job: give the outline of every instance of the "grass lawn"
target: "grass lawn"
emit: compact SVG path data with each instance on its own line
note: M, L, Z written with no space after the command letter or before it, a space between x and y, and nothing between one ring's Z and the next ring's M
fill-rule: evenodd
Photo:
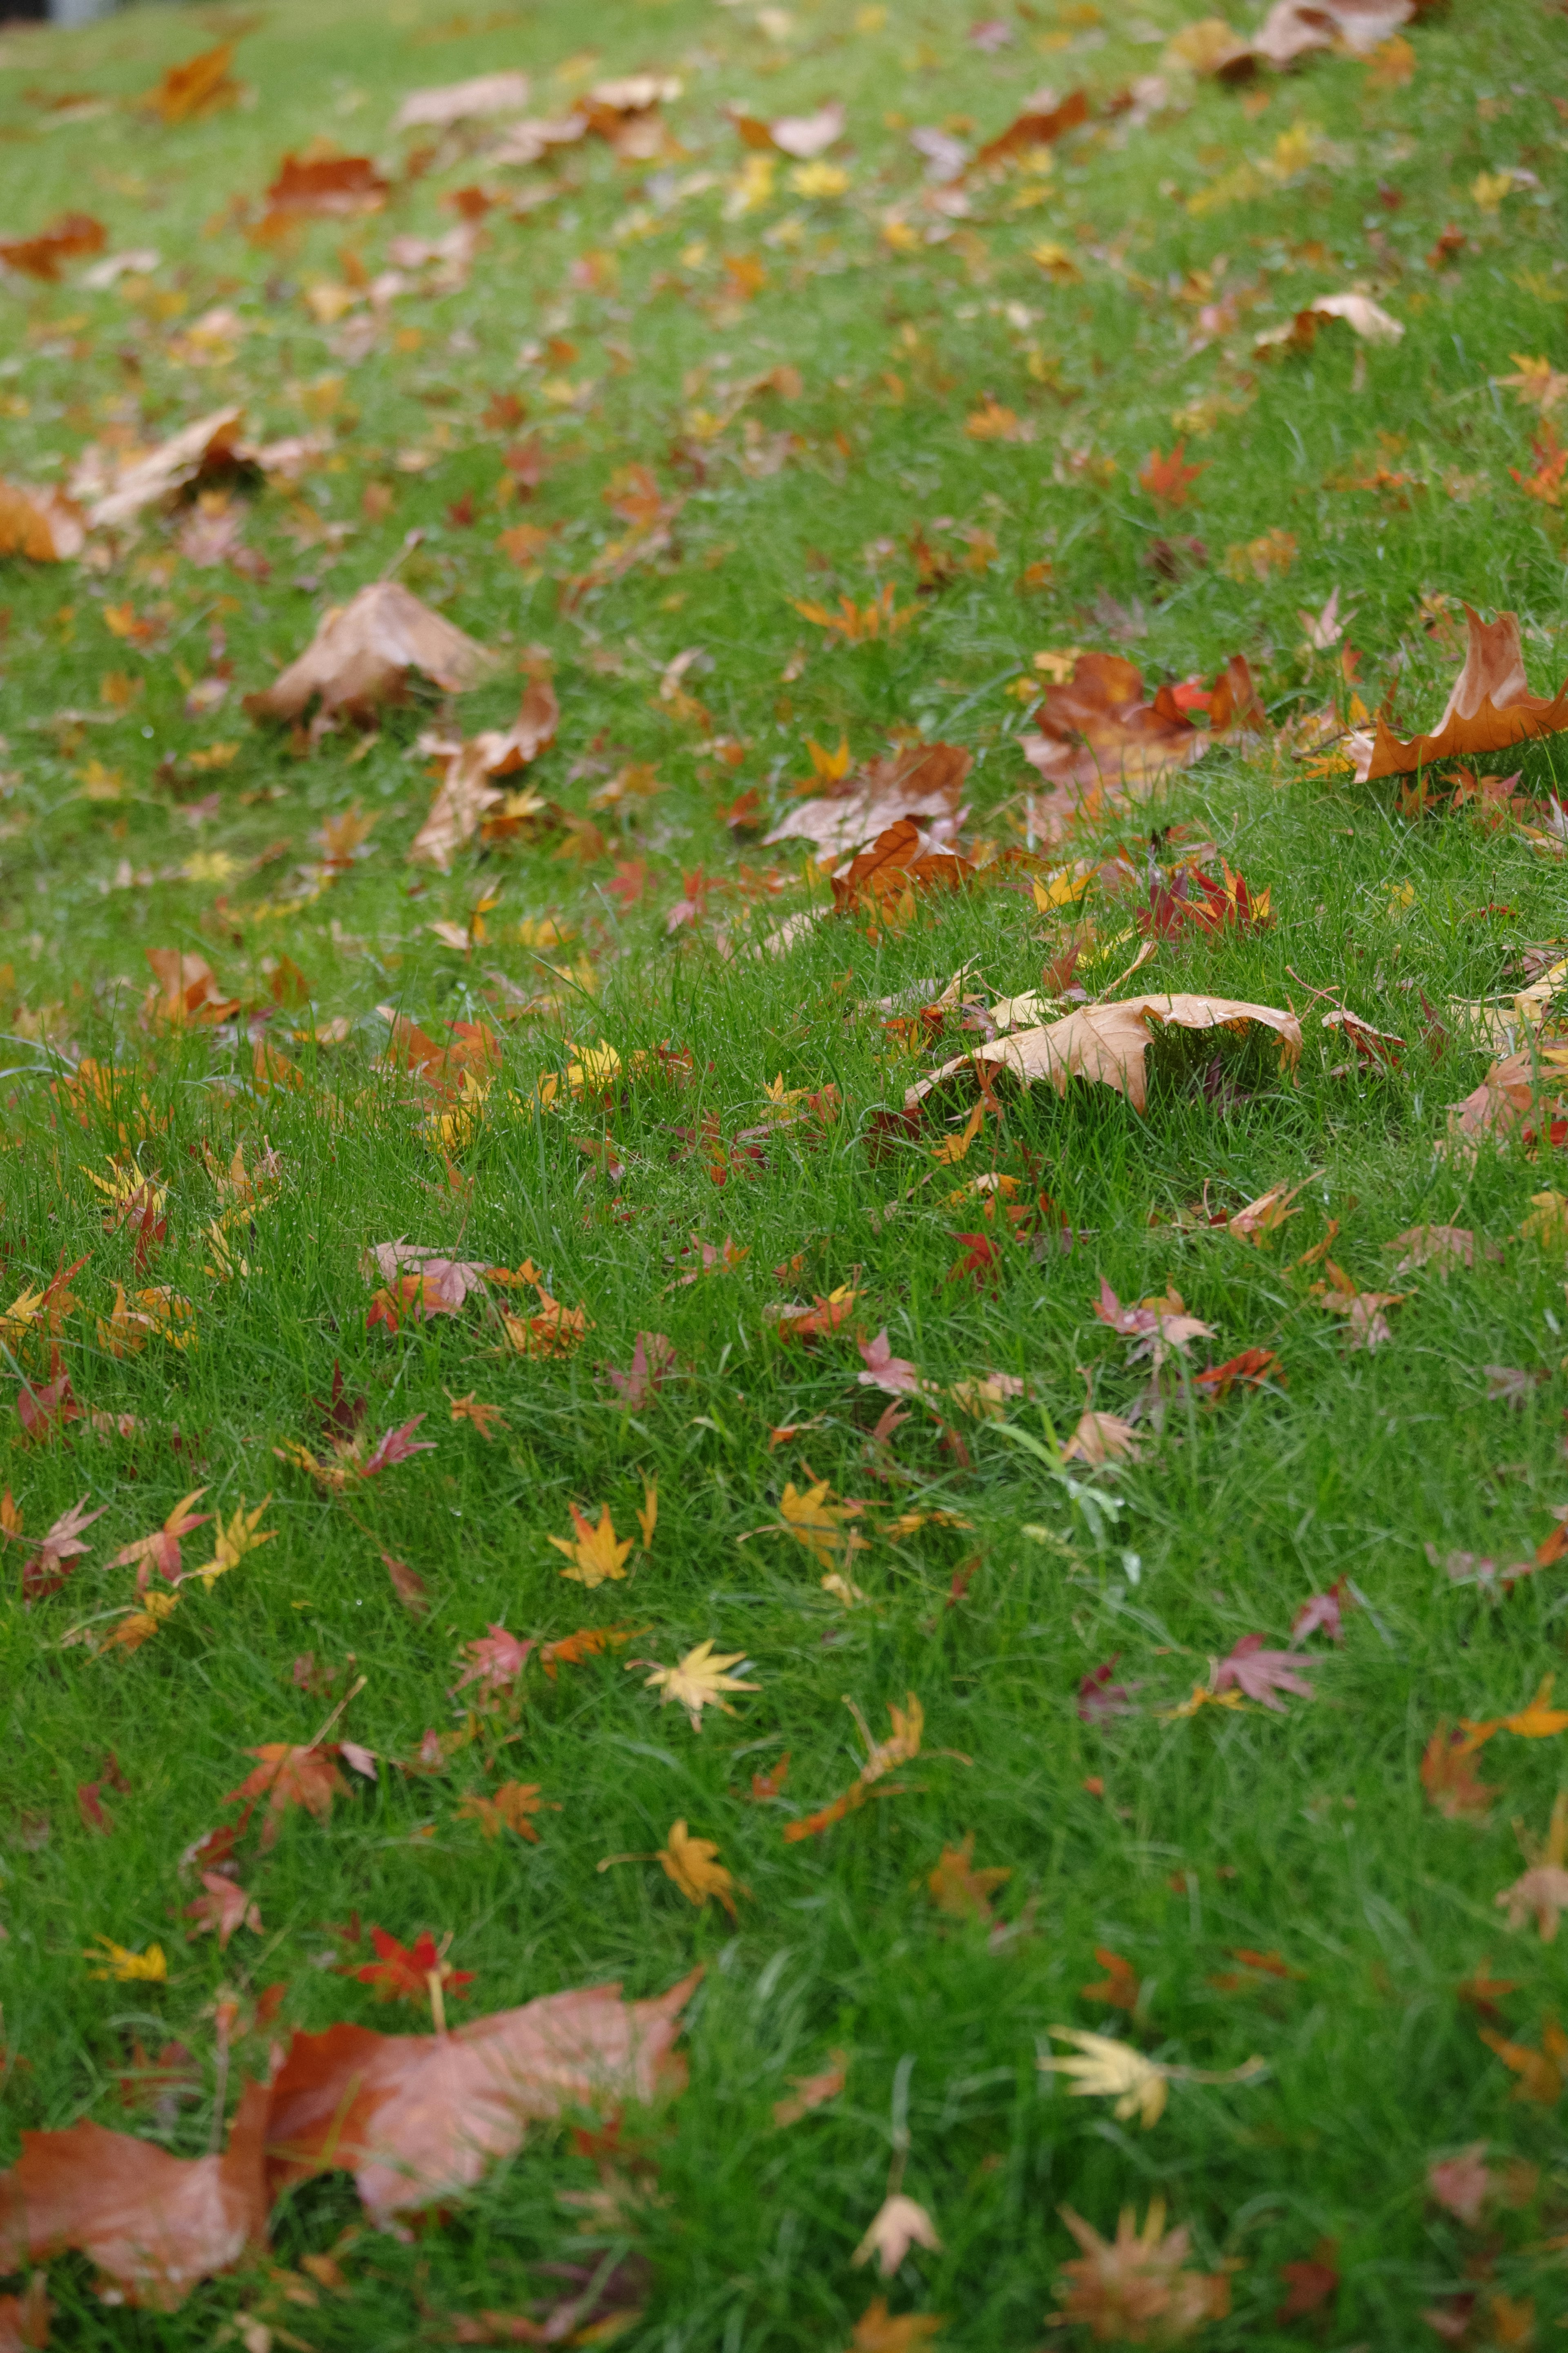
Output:
M0 2195L0 2344L340 2348L571 2341L676 2353L1134 2345L1545 2348L1568 2323L1564 1749L1568 1192L1563 1178L1565 714L1358 783L1349 728L1436 732L1478 612L1515 614L1531 691L1563 680L1567 79L1561 10L1485 0L1380 21L1280 70L1188 34L1183 3L881 5L284 1L262 12L138 7L79 34L0 29L1 471L0 792L5 1773L0 1802L4 2124ZM385 580L425 637L352 695L330 649L320 715L279 683L331 608ZM478 2092L461 2026L606 1983L646 2004L698 1974L661 2013L593 2000L526 2015ZM409 93L521 70L503 112L397 122ZM397 2124L362 2106L373 2064L425 2069ZM138 455L236 410L142 495ZM1142 715L1074 736L1095 680ZM886 839L910 777L949 786L903 833Z

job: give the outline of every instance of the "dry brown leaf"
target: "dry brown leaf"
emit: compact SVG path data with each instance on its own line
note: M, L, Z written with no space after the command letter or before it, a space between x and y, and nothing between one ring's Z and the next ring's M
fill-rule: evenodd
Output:
M369 158L350 156L317 156L304 159L286 154L274 183L267 189L268 223L297 217L342 217L379 210L384 206L391 188Z
M1093 652L1079 656L1068 681L1047 685L1034 715L1038 731L1017 739L1026 759L1058 789L1102 787L1142 797L1163 777L1191 764L1243 727L1258 725L1264 718L1248 666L1241 655L1231 657L1212 693L1208 730L1199 729L1166 685L1146 702L1142 676L1135 664L1120 655Z
M148 508L208 474L227 470L241 461L239 427L245 411L233 405L202 417L151 450L130 456L109 467L97 448L85 451L71 478L72 493L89 501L87 519L93 528L124 525Z
M174 2157L153 2144L84 2120L63 2131L22 2133L22 2157L0 2179L0 2261L7 2271L72 2248L86 2253L129 2303L170 2311L201 2278L231 2267L264 2238L268 2211L263 2147L271 2096L264 2084L245 2085L224 2152L193 2159Z
M45 281L58 280L63 261L102 250L108 239L103 226L90 216L68 212L30 237L0 240L0 264L15 271Z
M235 55L235 40L230 40L169 69L159 82L140 102L144 111L156 114L167 128L236 106L243 94L240 84L228 73Z
M906 1091L905 1111L913 1113L926 1095L968 1067L1009 1070L1026 1084L1046 1078L1065 1097L1068 1079L1077 1076L1103 1082L1123 1093L1135 1110L1142 1112L1146 1102L1145 1053L1154 1033L1151 1024L1199 1031L1222 1028L1239 1035L1252 1023L1273 1029L1281 1037L1281 1063L1294 1063L1300 1057L1302 1035L1295 1014L1228 998L1180 995L1151 996L1077 1008L1061 1020L996 1040L972 1054L959 1055Z
M1063 1463L1078 1461L1094 1468L1114 1460L1139 1461L1142 1448L1132 1425L1113 1415L1087 1409L1081 1416L1061 1455Z
M514 773L538 757L553 742L559 721L559 705L548 681L533 681L526 690L518 717L507 731L487 730L469 741L438 738L424 746L446 756L446 772L426 817L408 852L408 860L447 873L455 852L473 836L484 816L507 797L489 779Z
M1353 733L1348 739L1358 782L1409 773L1446 759L1496 751L1568 729L1568 681L1551 697L1531 693L1524 669L1517 615L1507 611L1487 625L1467 603L1465 609L1468 634L1468 655L1434 732L1401 741L1379 714L1373 734Z
M744 144L754 149L771 148L806 163L823 153L843 135L847 119L842 102L831 100L809 115L786 116L766 121L739 111L731 116Z
M245 708L254 716L294 720L317 695L325 712L367 712L379 703L405 700L407 672L416 669L449 692L475 686L493 666L497 658L396 582L382 581L360 590L346 606L327 612L310 645L267 691L246 698Z
M1071 2209L1061 2208L1061 2215L1083 2253L1061 2266L1068 2291L1061 2300L1060 2320L1087 2323L1096 2339L1173 2345L1194 2333L1207 2319L1226 2316L1231 2306L1228 2274L1198 2274L1184 2269L1191 2238L1185 2226L1165 2232L1165 2201L1152 2200L1142 2231L1135 2227L1132 2207L1121 2210L1114 2241L1107 2241Z
M0 556L20 554L37 562L66 561L79 554L86 539L79 509L58 489L10 482L0 478Z
M395 132L418 127L444 129L454 123L525 109L531 93L528 74L510 69L476 77L462 81L410 92L404 100L392 124Z
M267 2146L273 2189L330 2168L351 2170L368 2214L378 2222L474 2185L490 2160L509 2157L520 2147L528 2121L552 2119L567 2109L651 2101L660 2090L679 2089L685 2071L671 2055L681 2010L696 1988L700 1970L653 2000L623 2003L617 1984L564 1990L435 2035L390 2035L343 2023L315 2035L297 2034L273 2087Z
M830 790L805 800L764 838L764 847L793 838L815 842L820 860L836 861L867 847L901 819L921 819L927 832L946 839L957 828L961 792L973 763L971 754L953 745L921 744L875 762L838 781Z

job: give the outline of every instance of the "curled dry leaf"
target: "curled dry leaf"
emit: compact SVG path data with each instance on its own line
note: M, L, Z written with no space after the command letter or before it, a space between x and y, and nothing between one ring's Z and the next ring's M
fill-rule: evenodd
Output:
M795 838L814 842L819 860L835 862L869 846L902 819L918 820L930 839L949 839L958 828L962 790L973 763L970 752L941 743L917 745L877 761L834 782L829 790L803 800L764 839L764 847Z
M1142 1449L1132 1425L1117 1416L1086 1409L1062 1451L1062 1462L1080 1461L1092 1468L1115 1460L1140 1461Z
M475 2184L490 2160L509 2157L521 2145L528 2121L555 2118L569 2107L603 2108L680 2088L684 2071L671 2055L681 2012L700 1979L698 1971L656 2000L624 2003L617 1984L565 1990L435 2035L387 2035L343 2023L315 2035L297 2034L274 2084L267 2139L273 2189L329 2168L352 2170L367 2213L378 2223Z
M38 563L62 562L79 554L86 540L80 510L57 488L15 483L0 479L0 557L18 554Z
M64 261L103 250L108 237L102 224L90 216L70 211L31 237L0 240L0 266L43 281L58 281Z
M85 451L71 477L71 494L88 501L88 522L94 528L123 526L147 509L208 476L230 471L243 461L240 431L244 410L232 405L202 417L150 450L130 453L110 465L94 448Z
M1225 667L1209 702L1209 729L1199 730L1170 686L1163 686L1145 702L1143 679L1136 665L1121 656L1091 651L1076 659L1069 680L1048 685L1034 715L1038 732L1019 737L1020 747L1032 765L1058 788L1114 787L1142 798L1163 776L1192 763L1238 729L1263 723L1263 714L1247 661L1237 654Z
M1434 732L1401 741L1379 715L1373 734L1353 733L1348 738L1358 782L1409 773L1446 759L1496 751L1568 729L1568 681L1552 697L1531 694L1525 673L1517 615L1503 611L1489 625L1468 604L1464 607L1468 634L1467 657Z
M843 135L846 123L845 108L840 101L831 100L808 115L786 116L766 121L738 111L731 116L745 146L754 149L773 149L804 163L825 152Z
M395 581L382 581L362 589L347 605L326 613L309 648L264 691L246 698L245 708L254 716L288 720L300 717L315 696L324 711L365 714L383 702L405 701L408 672L418 670L445 691L455 692L475 686L492 669L496 657Z
M445 774L426 818L408 852L409 860L447 873L456 850L471 838L485 815L505 803L507 797L490 779L514 773L533 761L552 744L559 722L559 705L549 681L536 679L528 686L517 718L507 731L489 730L468 741L435 737L423 745L446 760Z
M511 69L472 78L462 81L414 91L404 98L393 122L394 131L422 127L444 129L455 123L511 111L521 112L529 101L530 85L528 74Z
M8 2271L70 2249L82 2251L129 2303L164 2311L176 2307L200 2279L232 2267L264 2239L268 2201L263 2168L271 2094L262 2084L245 2085L224 2152L193 2159L174 2157L154 2144L84 2121L60 2132L23 2132L23 2155L0 2179L0 2261Z
M1152 2199L1142 2229L1136 2228L1131 2205L1121 2211L1114 2241L1107 2240L1068 2207L1058 2210L1082 2253L1061 2266L1067 2291L1060 2299L1059 2321L1087 2325L1096 2340L1171 2346L1184 2341L1211 2318L1225 2318L1231 2306L1228 2272L1201 2274L1184 2268L1190 2251L1190 2233L1184 2226L1165 2232L1165 2200Z
M863 2266L875 2253L881 2277L889 2278L898 2271L913 2244L932 2252L942 2252L942 2244L930 2213L917 2201L901 2193L892 2193L884 2201L850 2259L855 2267Z
M1009 1070L1026 1084L1044 1077L1065 1097L1068 1078L1077 1076L1110 1085L1141 1113L1146 1105L1145 1053L1157 1029L1168 1027L1200 1031L1222 1028L1239 1036L1252 1024L1273 1029L1281 1039L1281 1066L1293 1065L1301 1052L1301 1034L1297 1016L1288 1011L1221 997L1181 995L1144 997L1077 1008L1062 1019L994 1041L973 1053L954 1057L931 1076L906 1090L905 1110L912 1113L927 1094L966 1068Z

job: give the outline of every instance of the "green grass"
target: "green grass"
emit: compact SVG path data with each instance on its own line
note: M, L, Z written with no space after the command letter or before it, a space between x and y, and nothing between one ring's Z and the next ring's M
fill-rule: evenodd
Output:
M1500 1242L1558 1180L1516 1137L1473 1163L1441 1156L1444 1115L1487 1067L1452 1011L1564 934L1562 868L1460 811L1406 822L1393 789L1308 774L1290 747L1217 754L1064 856L1120 844L1141 864L1152 824L1212 839L1273 897L1266 931L1163 945L1136 985L1290 1002L1301 1062L1227 1042L1230 1108L1210 1108L1207 1048L1157 1049L1146 1116L1104 1089L1011 1095L962 1169L930 1157L940 1127L875 1157L878 1109L921 1064L860 1008L969 960L994 996L1037 986L1064 927L997 890L925 901L902 933L826 919L784 957L718 953L807 902L796 849L736 844L718 812L754 786L770 818L809 769L806 740L884 751L911 725L971 747L973 833L1018 839L1031 777L1009 689L1038 649L1108 645L1097 597L1143 607L1130 650L1152 684L1246 652L1276 723L1349 694L1297 612L1339 587L1373 705L1395 679L1402 720L1429 723L1458 659L1431 596L1518 610L1533 685L1564 670L1562 514L1510 479L1538 419L1493 380L1544 353L1563 364L1564 127L1547 94L1562 77L1554 19L1498 0L1434 15L1412 31L1414 79L1373 88L1341 58L1247 93L1168 77L1172 104L1144 125L1121 115L1068 141L1048 177L1004 179L947 239L897 250L887 214L930 225L908 127L963 117L994 136L1043 79L1104 96L1158 67L1176 0L1141 13L1038 8L987 55L956 4L868 29L848 6L277 7L246 34L244 109L173 129L119 107L55 127L38 92L121 100L219 35L216 12L132 11L79 37L0 36L0 180L15 232L71 206L157 248L150 285L0 290L4 471L55 480L89 439L119 424L148 439L242 400L268 436L303 429L300 386L342 378L331 456L293 495L245 492L236 508L268 577L196 569L152 514L103 566L0 564L8 1298L86 1254L63 1362L83 1406L136 1424L27 1446L9 1409L5 1472L29 1536L83 1495L106 1507L64 1591L25 1608L12 1545L2 1611L8 1767L0 1805L5 2150L86 2115L198 2155L217 2127L219 1992L282 1985L279 2025L385 2024L329 1932L354 1915L405 1938L447 1931L474 1985L454 2017L618 1977L639 1996L707 1964L685 2038L690 2081L655 2122L656 2195L626 2218L585 2219L562 2194L597 2183L563 2128L407 2243L364 2232L343 2255L346 2293L292 2306L258 2271L220 2278L171 2318L106 2307L69 2256L49 2274L65 2346L205 2346L237 2311L293 2332L278 2343L381 2348L440 2340L458 2315L526 2310L563 2292L542 2264L646 2258L642 2316L623 2342L658 2353L844 2347L875 2292L977 2353L1037 2345L1073 2250L1058 2208L1110 2231L1154 2196L1192 2230L1198 2268L1237 2264L1215 2348L1439 2342L1419 2318L1478 2291L1470 2344L1538 2342L1568 2313L1552 2248L1568 2150L1554 2106L1516 2100L1458 1988L1489 1955L1500 2031L1537 2045L1563 1995L1561 1951L1501 1915L1563 1775L1554 1742L1499 1739L1491 1818L1450 1821L1426 1801L1418 1762L1437 1722L1521 1707L1563 1645L1561 1567L1489 1605L1425 1548L1521 1559L1565 1499L1563 1242L1405 1280L1392 1342L1350 1354L1292 1261L1340 1222L1333 1254L1385 1289L1391 1238L1417 1222L1456 1222ZM559 811L593 818L606 844L581 866L563 836L461 856L447 879L405 862L428 799L412 710L297 756L237 708L364 582L397 575L508 659L460 724L505 725L521 649L545 647L562 700L557 747L529 775ZM596 70L684 78L668 164L626 165L597 141L496 171L459 142L367 221L310 226L294 250L261 250L225 215L322 135L396 165L406 90L521 63L547 115L584 78L557 71L591 37ZM984 1420L959 1452L918 1407L879 1456L854 1338L884 1326L931 1381L1004 1371L1064 1430L1092 1396L1118 1411L1147 1376L1093 1314L1100 1277L1133 1301L1173 1285L1215 1331L1194 1363L1278 1350L1289 1381L1210 1407L1177 1380L1159 1441L1092 1485L1123 1507L1102 1532ZM384 1761L317 1823L296 1812L269 1852L237 1851L265 1925L185 1941L183 1854L268 1741L309 1741L351 1678L345 1730ZM630 1653L668 1662L709 1637L753 1662L733 1714L697 1736L624 1653L563 1668L432 1775L398 1767L461 1721L460 1645L584 1626L645 1628ZM473 1303L393 1338L365 1323L367 1245L398 1236L513 1268L527 1256L593 1326L571 1357L500 1351ZM205 1508L269 1496L275 1536L132 1655L60 1637L132 1598L108 1562L204 1482ZM343 361L303 298L400 234L441 235L443 197L562 185L541 210L489 218L469 284L395 304L372 355ZM444 1034L455 1019L500 1027L505 1067L445 1189L422 1104L384 1069L384 1004ZM268 1004L268 963L291 957L311 1000L270 1025L301 1084L261 1089L235 1028L181 1035L147 1024L145 950L211 962L226 995ZM1283 1643L1295 1609L1348 1577L1363 1604L1282 1715L1169 1712L1248 1632ZM843 99L850 189L725 216L745 153L723 102L773 114ZM1036 2064L1058 2022L1224 2072L1261 2056L1262 2080L1176 2085L1151 2132ZM335 1498L278 1460L340 1367L373 1436L415 1414L437 1444ZM945 1197L989 1166L1030 1169L1080 1237L1070 1253L1007 1246L994 1290L948 1279L979 1205ZM909 534L937 517L994 535L892 643L831 649L792 596L915 601ZM902 1511L958 1514L843 1563L867 1599L845 1609L777 1519L785 1481L869 1499L863 1529ZM557 586L626 529L603 501L615 468L685 496L670 548L567 611ZM911 1689L927 1731L902 1792L790 1844L787 1820L827 1801L858 1768L850 1697L879 1736ZM1468 2232L1427 2197L1426 2168L1468 2141L1541 2168L1534 2191ZM840 1090L826 1126L782 1131L720 1189L676 1132L716 1114L726 1138L763 1120L763 1088ZM1316 294L1357 284L1404 322L1396 348L1325 332L1310 355L1254 360L1252 339ZM633 1576L585 1595L545 1540L605 1502L628 1535L646 1478L659 1524ZM249 1263L230 1283L206 1272L219 1208L205 1158L270 1143L283 1178L237 1243ZM197 1345L111 1356L94 1335L119 1283L169 1282L194 1303ZM685 1082L626 1079L605 1102L531 1107L537 1081L604 1039L628 1063L664 1043L690 1053ZM906 2185L939 2227L894 2281L850 2269L907 2129ZM645 1863L675 1820L717 1843L747 1894L733 1928ZM149 1274L88 1174L132 1152L167 1190L167 1241ZM1309 990L1342 988L1352 1008L1408 1042L1396 1070L1335 1077ZM1271 1250L1177 1217L1205 1187L1226 1207L1321 1170ZM197 2094L163 2120L121 2105L113 2082L136 2041L195 2054ZM279 2206L278 2259L330 2249L359 2212L329 2174ZM1310 159L1277 190L1194 212L1187 199L1300 122ZM1007 1869L991 1942L926 1885L946 1847ZM546 1798L536 1847L458 1814L464 1791L521 1778ZM369 852L311 896L293 875L318 828L357 805ZM1320 2319L1278 2320L1281 2268L1335 2241L1340 2285ZM492 968L547 996L520 927L552 918L559 1008L502 1021ZM773 1335L764 1309L852 1284L851 1322L808 1347ZM634 1414L601 1377L659 1331L682 1376ZM1137 484L1148 451L1183 432L1206 470L1163 514ZM843 2095L784 2132L771 2107L836 2048L849 2053ZM247 329L228 364L198 368L170 339L220 302ZM715 439L689 412L785 362L799 397L758 396ZM83 1948L161 1942L165 1984L97 1981ZM1137 1712L1099 1727L1079 1719L1079 1680L1115 1655ZM744 749L734 768L662 702L664 664ZM525 504L494 502L503 449L537 433L548 470ZM662 790L630 816L587 797L629 761L656 763ZM1237 579L1225 553L1280 529L1299 543L1283 575ZM1200 535L1211 560L1173 588L1145 562L1152 541ZM977 441L963 422L988 392L1033 430L1023 443ZM1237 1948L1278 1952L1298 1975L1216 1989ZM668 935L683 871L719 878L706 918ZM1125 1956L1144 1990L1133 2017L1084 1991ZM1563 743L1531 744L1520 789L1542 798L1563 776ZM1405 501L1330 482L1383 463L1426 487ZM549 525L537 577L495 545L519 520ZM1483 1366L1540 1372L1523 1409L1488 1399ZM469 957L431 931L499 893ZM210 657L233 665L225 707L184 713ZM692 1233L744 1261L684 1288ZM112 1751L110 1836L75 1799ZM1077 256L1081 282L1056 284L1028 258L1042 237ZM489 1444L447 1399L476 1391L507 1417ZM399 1605L383 1547L426 1581L429 1613ZM70 1083L82 1057L114 1066L110 1109ZM725 306L726 256L762 262L766 282ZM753 1803L749 1777L789 1752L783 1798ZM158 625L143 650L106 617L127 605ZM624 908L605 887L626 859L649 869ZM300 1688L296 1658L338 1671L331 1697ZM1200 303L1246 290L1195 351ZM1450 223L1468 240L1451 267L1423 259ZM114 800L82 797L95 759L122 781ZM521 427L486 425L496 393L526 404ZM1486 213L1478 174L1525 171ZM576 1140L614 1139L613 1187Z

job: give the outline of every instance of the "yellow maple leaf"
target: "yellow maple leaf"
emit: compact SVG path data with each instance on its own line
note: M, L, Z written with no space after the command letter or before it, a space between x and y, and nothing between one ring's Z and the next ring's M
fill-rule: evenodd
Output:
M188 1577L199 1577L209 1594L216 1578L235 1567L247 1553L274 1539L279 1530L258 1531L258 1524L271 1499L269 1494L247 1514L242 1499L226 1524L221 1514L216 1515L214 1559L184 1574Z
M580 1582L591 1589L608 1580L622 1580L627 1575L624 1565L633 1547L631 1539L618 1540L607 1504L601 1505L598 1524L590 1523L574 1504L569 1507L576 1532L574 1540L552 1535L548 1542L565 1555L572 1565L560 1572L563 1577Z
M804 1543L822 1567L832 1567L839 1552L864 1548L864 1541L841 1525L857 1514L859 1506L833 1503L831 1485L821 1480L804 1491L797 1491L793 1482L787 1482L779 1504L784 1529Z
M167 1979L167 1965L163 1948L154 1942L139 1953L119 1945L101 1934L96 1938L97 1948L85 1948L83 1957L107 1965L89 1971L94 1978L127 1983L139 1981L163 1982Z
M1079 2056L1042 2055L1037 2063L1042 2072L1064 2074L1075 2079L1070 2086L1072 2096L1110 2096L1117 2101L1112 2114L1121 2122L1138 2114L1145 2130L1152 2128L1163 2113L1168 2098L1168 2082L1164 2071L1129 2044L1113 2039L1067 2027L1052 2026L1049 2033L1074 2046Z
M736 1884L731 1872L716 1860L720 1849L715 1841L690 1836L683 1819L672 1823L666 1846L656 1854L667 1876L697 1908L703 1908L710 1897L717 1898L733 1921L737 1916L732 1892Z
M636 1512L642 1540L642 1547L645 1551L650 1548L658 1516L658 1498L657 1479L644 1480L644 1503Z
M707 1640L684 1654L672 1668L657 1667L646 1679L645 1688L659 1688L662 1693L661 1705L675 1700L686 1708L692 1729L700 1731L702 1707L714 1704L728 1715L735 1712L721 1695L731 1691L756 1691L760 1685L740 1681L727 1671L736 1666L746 1667L751 1663L742 1653L715 1655L712 1640Z

